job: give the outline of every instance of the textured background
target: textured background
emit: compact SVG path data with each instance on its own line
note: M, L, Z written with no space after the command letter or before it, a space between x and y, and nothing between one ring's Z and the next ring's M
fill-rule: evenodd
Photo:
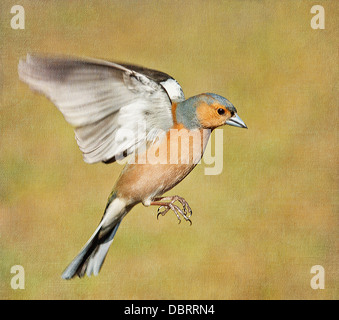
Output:
M250 299L339 299L338 214L338 150L337 145L338 103L338 1L319 1L325 8L326 30L313 30L310 26L312 1L95 1L95 5L84 1L20 1L26 12L26 30L11 30L10 25L12 1L0 1L0 89L0 298L7 299ZM139 64L169 73L179 81L187 97L204 92L214 92L224 96L234 103L249 130L224 127L224 170L219 176L205 176L203 165L197 167L171 194L179 194L187 199L194 211L192 228L188 223L177 224L174 213L156 220L156 208L135 207L122 224L99 276L66 282L59 277L62 271L91 235L100 220L108 196L122 165L85 165L75 142L73 131L58 111L47 99L32 92L17 78L17 61L28 52L51 53L93 57ZM320 264L325 268L326 276L325 290L314 290L310 288L311 266ZM17 264L25 267L26 279L24 290L12 290L10 267Z

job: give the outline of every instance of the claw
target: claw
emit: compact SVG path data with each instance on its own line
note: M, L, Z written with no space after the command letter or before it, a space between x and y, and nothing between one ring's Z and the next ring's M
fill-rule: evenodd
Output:
M189 219L192 215L192 210L187 202L184 198L178 196L174 196L172 197L162 198L157 201L160 205L157 211L157 220L159 216L160 215L164 216L169 210L172 210L175 214L176 215L178 220L178 225L179 223L180 225L181 221L180 215L181 216L187 221L192 225L192 221ZM182 208L181 208L174 204L175 202L176 201L177 201L181 204ZM158 201L160 200L170 200L169 204L162 201ZM156 202L152 203L156 205Z
M190 218L192 214L192 210L187 202L184 198L177 196L176 195L176 200L180 202L183 208L183 210L185 214L188 218Z
M165 208L162 212L161 210L160 212L161 208L164 208L164 206L160 206L157 211L157 221L159 216L160 215L164 216L169 210L169 208Z

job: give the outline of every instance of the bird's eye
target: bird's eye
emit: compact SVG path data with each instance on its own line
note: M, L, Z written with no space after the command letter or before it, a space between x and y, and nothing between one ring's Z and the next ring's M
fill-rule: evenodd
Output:
M225 112L225 110L221 108L220 107L217 111L219 115L223 115Z

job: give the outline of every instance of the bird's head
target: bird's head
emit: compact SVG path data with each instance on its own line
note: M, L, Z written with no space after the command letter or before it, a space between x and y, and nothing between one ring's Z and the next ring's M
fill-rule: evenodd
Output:
M190 128L197 127L209 129L214 129L225 124L242 128L247 128L247 127L237 114L237 111L233 104L225 98L216 94L210 93L205 93L193 97L185 101L184 102L181 109L177 115L179 122L183 122L186 127Z
M233 126L244 128L248 128L247 127L237 114L237 111L233 104L225 98L216 94L211 93L201 94L202 95L196 96L199 98L196 105L196 111L197 117L202 127L211 129L227 124Z

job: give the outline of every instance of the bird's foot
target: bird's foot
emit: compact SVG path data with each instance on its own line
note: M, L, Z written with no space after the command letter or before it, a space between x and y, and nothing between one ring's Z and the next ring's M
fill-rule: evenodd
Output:
M169 210L172 210L176 215L180 225L181 221L181 217L186 221L190 222L190 225L192 225L192 220L191 222L190 218L192 214L192 210L187 202L184 198L177 196L174 196L170 197L166 197L153 199L156 201L151 202L151 205L159 205L159 207L157 213L157 220L159 216L160 215L164 216ZM180 206L174 204L177 200L181 205L181 207L178 207ZM163 202L165 201L170 201L168 202Z

